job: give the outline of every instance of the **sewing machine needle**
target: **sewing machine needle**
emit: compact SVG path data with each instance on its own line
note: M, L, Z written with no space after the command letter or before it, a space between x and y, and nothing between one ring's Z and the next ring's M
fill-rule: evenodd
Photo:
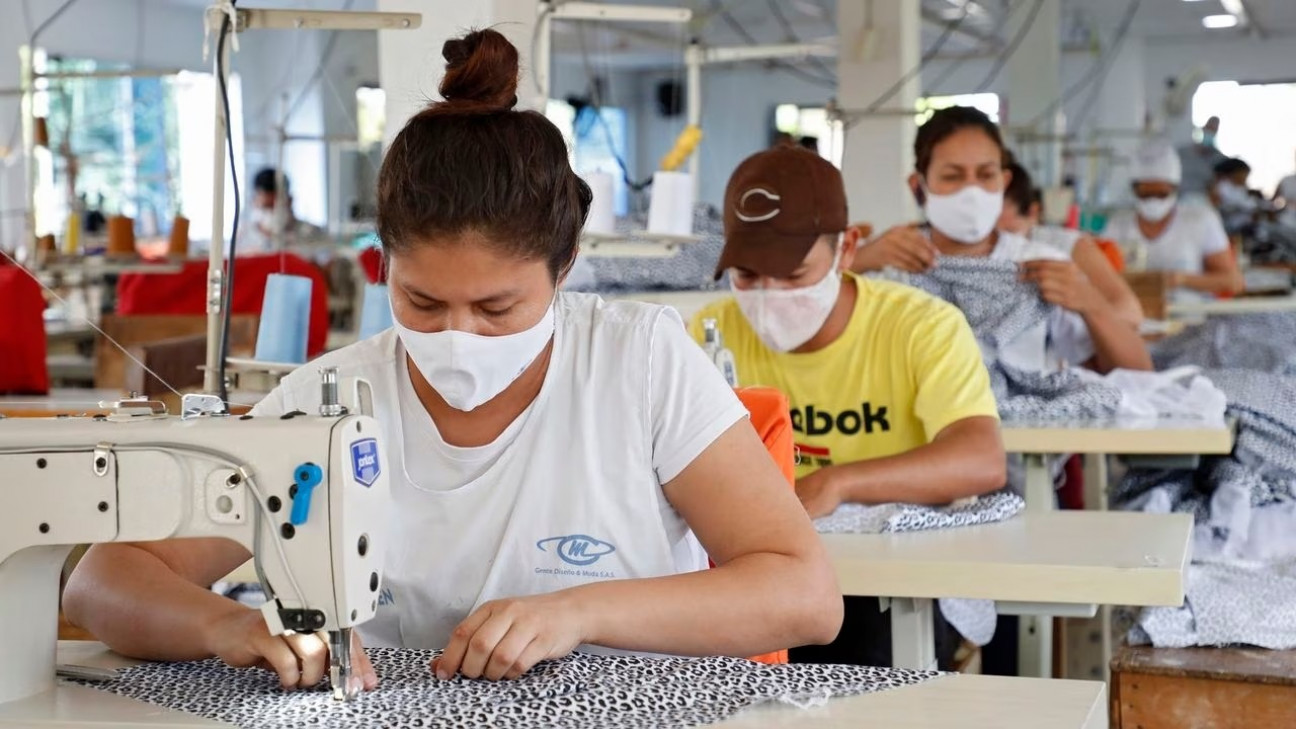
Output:
M329 631L330 667L330 678L334 701L348 701L354 698L358 693L358 681L353 680L351 668L351 628L343 628L336 631Z

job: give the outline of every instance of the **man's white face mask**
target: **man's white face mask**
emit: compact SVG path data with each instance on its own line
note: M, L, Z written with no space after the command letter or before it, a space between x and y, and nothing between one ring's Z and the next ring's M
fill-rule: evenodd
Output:
M739 307L750 325L767 347L778 352L786 352L796 349L812 338L824 325L837 300L841 284L841 274L838 269L841 258L841 246L838 244L831 267L822 280L809 286L792 289L738 289L730 276L730 284Z

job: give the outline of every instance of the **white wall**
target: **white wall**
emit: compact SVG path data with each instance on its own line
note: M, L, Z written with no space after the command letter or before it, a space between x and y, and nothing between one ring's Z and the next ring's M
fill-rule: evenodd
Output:
M830 91L779 71L769 70L753 65L709 68L703 72L703 106L702 125L704 136L700 146L701 162L699 200L719 207L723 201L724 190L730 175L743 159L768 147L773 126L775 106L788 103L810 106L825 104L832 95ZM650 72L639 74L635 85L637 148L637 164L634 174L648 178L657 168L658 162L672 147L685 122L684 115L666 119L658 112L656 90L659 83L668 79L684 80L678 73Z

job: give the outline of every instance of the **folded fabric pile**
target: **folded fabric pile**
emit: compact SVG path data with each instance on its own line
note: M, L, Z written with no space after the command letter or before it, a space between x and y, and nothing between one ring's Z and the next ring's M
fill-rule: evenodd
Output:
M625 258L581 255L563 288L569 290L602 293L711 289L727 284L714 282L714 272L723 244L723 221L712 207L700 204L695 207L693 232L702 240L681 245L676 255L663 258ZM643 234L647 223L647 214L641 213L618 220L616 232L627 235Z
M243 727L263 729L317 727L402 729L408 727L598 727L610 729L693 727L722 721L745 709L768 702L783 702L798 706L817 705L831 697L863 694L916 684L937 677L940 673L866 667L818 665L766 665L735 658L649 658L579 654L541 664L518 680L495 682L460 678L442 683L432 676L429 665L436 651L373 648L366 649L379 675L380 687L348 703L335 702L325 690L283 692L273 674L259 669L233 669L216 660L146 664L123 671L114 682L88 685L152 704Z
M968 526L997 522L1010 518L1024 509L1026 502L1017 494L1004 490L947 506L929 506L914 504L884 504L878 505L844 504L831 514L815 520L815 526L820 533L829 534L849 533L864 534L917 531Z
M1206 458L1196 470L1130 472L1112 493L1113 507L1159 513L1181 512L1194 514L1193 562L1189 567L1185 606L1178 608L1149 608L1142 611L1130 640L1170 647L1201 645L1245 644L1277 649L1296 648L1296 378L1242 370L1208 370L1203 373L1228 395L1228 413L1238 421L1235 452L1228 457Z

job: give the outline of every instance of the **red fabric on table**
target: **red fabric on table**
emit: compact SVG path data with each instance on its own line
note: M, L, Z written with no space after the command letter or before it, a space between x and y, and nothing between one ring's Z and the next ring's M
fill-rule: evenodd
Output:
M0 265L0 312L4 313L5 323L0 329L0 394L47 395L50 386L47 362L47 340L43 315L45 303L40 285L21 267L14 265Z
M235 261L234 293L231 307L234 314L261 314L268 275L278 273L307 277L312 280L311 310L307 350L310 358L324 352L328 334L328 295L326 278L318 266L294 254L268 254L262 255L239 256ZM186 261L183 270L177 273L137 273L120 275L117 287L117 312L123 315L206 314L207 260Z

